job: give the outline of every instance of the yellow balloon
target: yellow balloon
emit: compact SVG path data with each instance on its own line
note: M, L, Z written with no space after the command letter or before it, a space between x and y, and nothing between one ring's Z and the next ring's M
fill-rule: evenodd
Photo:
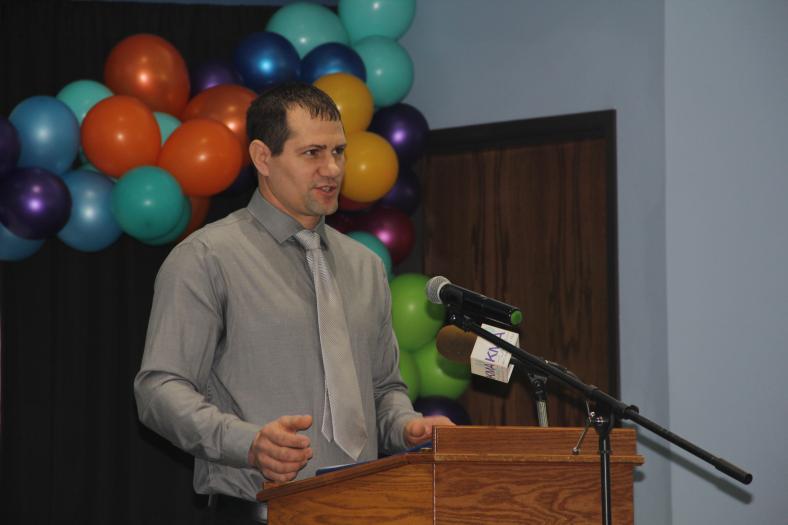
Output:
M374 105L373 96L364 82L357 77L346 73L334 73L321 77L315 81L314 85L329 95L333 100L339 109L345 132L347 134L366 130L372 119L374 111Z
M357 202L372 202L382 197L392 188L396 181L399 168L396 152L386 139L374 133L365 131L358 131L347 136L347 144L345 152L345 176L341 190L342 194L347 198Z

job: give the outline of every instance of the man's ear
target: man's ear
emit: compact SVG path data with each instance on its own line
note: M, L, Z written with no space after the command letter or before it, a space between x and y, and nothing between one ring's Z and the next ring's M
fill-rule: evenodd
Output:
M269 174L268 160L272 157L271 151L267 145L259 139L254 139L249 146L249 152L251 161L260 175L265 176Z

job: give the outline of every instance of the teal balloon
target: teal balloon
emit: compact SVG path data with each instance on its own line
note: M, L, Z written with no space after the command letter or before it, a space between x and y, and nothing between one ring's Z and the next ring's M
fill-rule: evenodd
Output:
M173 230L181 219L183 209L184 195L177 181L166 170L153 166L140 166L125 173L116 183L112 193L112 212L123 231L138 239L153 239L164 236Z
M121 236L122 231L112 212L112 193L115 183L106 176L91 170L75 170L65 173L62 178L69 190L72 200L72 206L68 222L57 234L58 238L73 249L85 252L97 252L110 246Z
M414 351L420 348L434 338L444 322L445 312L443 305L430 303L427 299L425 288L428 280L427 276L421 274L407 273L395 277L390 283L392 324L400 349L404 351Z
M43 244L45 240L30 240L18 236L9 230L0 221L0 261L19 261L31 256L39 250Z
M80 134L79 123L69 107L56 98L47 96L33 96L22 101L11 112L8 119L16 128L20 143L20 155L17 163L17 167L35 167L44 169L55 174L62 174L70 169L79 148Z
M179 221L171 231L162 236L150 239L138 239L142 242L149 245L158 246L168 244L179 238L188 225L192 213L191 202L188 197L184 196L183 208Z
M409 352L400 352L399 359L399 367L401 378L408 388L408 396L413 403L420 395L420 379L417 367L413 355Z
M383 36L396 40L406 33L410 27L416 11L416 0L340 0L338 6L339 17L347 31L352 43L369 36Z
M87 113L95 104L104 99L113 95L112 91L103 84L92 80L78 80L68 84L61 89L56 98L62 102L71 109L77 119L78 123L81 125Z
M364 63L367 74L366 84L372 94L375 106L382 107L393 105L406 97L412 87L413 79L413 63L407 51L393 39L379 36L371 36L361 40L353 45L353 49L358 53Z
M336 14L324 6L306 2L296 2L280 8L270 19L264 30L277 33L287 39L297 50L299 57L303 59L306 54L319 45L331 42L337 42L348 46L350 42L347 32Z
M375 253L382 261L389 281L393 278L392 269L392 259L387 247L374 235L370 233L361 231L351 231L347 235L360 243Z
M445 358L438 351L434 339L413 353L413 358L418 372L420 384L420 396L424 397L435 396L441 396L456 400L466 390L470 383L470 366L456 363Z
M172 133L181 123L181 121L175 117L167 113L161 112L153 112L161 133L161 144L163 145L167 139Z

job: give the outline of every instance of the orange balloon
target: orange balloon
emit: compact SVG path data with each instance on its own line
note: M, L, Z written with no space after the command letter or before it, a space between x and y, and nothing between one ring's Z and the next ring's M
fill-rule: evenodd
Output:
M349 134L354 132L366 130L372 119L374 111L373 97L365 83L356 76L345 73L333 73L319 78L314 82L314 86L327 93L333 100L339 109L345 133Z
M176 48L166 40L158 36L150 34L136 34L123 39L111 51L104 66L104 82L115 93L137 97L153 110L179 115L187 104L190 89L189 74L184 60Z
M155 165L160 150L161 138L159 127L151 110L144 104L135 98L121 95L115 95L102 100L93 106L86 115L81 126L81 142L86 156L99 171L113 177L118 178L130 169L144 165Z
M347 146L345 152L345 176L341 190L343 196L357 202L372 202L381 198L392 188L396 181L399 167L396 153L391 145L383 137L371 132L361 131L347 135Z
M186 227L177 240L176 243L184 239L198 228L203 225L209 209L211 201L210 197L200 197L190 196L188 198L191 204L191 217Z
M173 132L164 144L159 155L157 165L171 173L180 184L185 194L189 196L209 196L220 192L232 184L241 167L242 153L240 144L234 134L224 125L214 120L202 118L198 118L183 123Z
M197 118L209 118L221 122L233 132L238 139L244 153L242 165L249 164L248 142L246 126L246 113L253 100L257 97L256 93L247 88L237 85L226 84L213 87L203 91L193 98L187 105L181 117L182 122Z

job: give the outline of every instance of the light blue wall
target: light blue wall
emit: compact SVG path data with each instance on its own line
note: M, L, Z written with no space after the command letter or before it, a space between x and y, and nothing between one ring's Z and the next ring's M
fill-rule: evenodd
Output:
M668 425L665 247L664 11L662 1L510 0L483 2L472 0L422 0L412 28L401 40L415 61L415 83L407 101L423 111L433 128L438 128L614 108L618 115L618 198L622 399L639 406L644 414L663 425ZM646 430L639 448L648 460L636 485L636 515L638 525L670 524L669 464Z
M752 469L756 479L747 489L725 481L715 472L698 471L695 460L672 464L672 497L675 524L737 523L788 524L788 458L785 445L788 423L788 274L788 3L783 0L746 2L734 0L666 0L666 187L670 413L672 425L718 454Z

